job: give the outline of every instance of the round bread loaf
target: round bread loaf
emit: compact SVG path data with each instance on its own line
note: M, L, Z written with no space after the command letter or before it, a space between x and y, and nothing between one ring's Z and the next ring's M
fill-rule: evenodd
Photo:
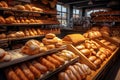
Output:
M52 33L49 33L45 35L45 38L50 39L54 39L52 38L56 37L56 35Z

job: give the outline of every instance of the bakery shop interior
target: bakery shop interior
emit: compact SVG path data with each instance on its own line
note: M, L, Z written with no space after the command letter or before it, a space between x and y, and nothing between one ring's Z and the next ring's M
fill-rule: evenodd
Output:
M120 80L120 22L120 0L0 0L0 80Z

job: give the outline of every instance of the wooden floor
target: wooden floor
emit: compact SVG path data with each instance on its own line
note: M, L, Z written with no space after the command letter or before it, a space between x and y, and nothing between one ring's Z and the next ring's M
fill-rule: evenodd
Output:
M105 76L104 80L120 80L120 56L118 60L117 58L117 61L115 63L107 73Z

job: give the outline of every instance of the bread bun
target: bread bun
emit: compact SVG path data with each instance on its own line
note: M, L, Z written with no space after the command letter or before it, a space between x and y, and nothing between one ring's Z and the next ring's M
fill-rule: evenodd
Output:
M98 57L103 61L104 61L106 57L106 55L104 54L102 54Z
M7 62L8 60L9 62L12 58L11 55L7 54L2 58L2 59Z
M24 31L20 31L15 33L16 37L20 38L18 37L24 37L26 35L22 32Z
M12 33L12 34L7 35L7 38L16 38L16 35Z
M4 1L2 1L0 2L2 5L2 7L7 8L8 8L8 4Z
M55 45L51 45L53 44L49 45L46 45L46 46L48 50L56 48L55 47Z
M97 66L100 66L101 62L102 63L100 59L96 59L93 63Z
M33 11L32 10L32 9L31 5L27 4L25 6L24 4L25 10Z
M14 7L18 10L25 10L25 7L22 5L17 5Z
M79 50L84 49L85 49L85 46L82 44L75 47Z
M43 37L42 42L46 45L56 44L57 42L58 41L54 39L50 39L44 38Z
M65 71L71 80L77 80L76 76L75 76L71 70L67 70Z
M86 74L82 71L80 67L76 65L74 65L74 67L79 73L81 77L81 79L84 79L86 76Z
M69 70L71 70L75 76L76 76L77 80L82 80L80 75L79 74L75 69L73 66L69 66L68 69Z
M1 16L0 17L0 23L5 24L6 23L5 19Z
M60 74L59 72L58 79L61 80L71 80L69 76L66 74L68 73L62 72Z
M93 62L98 58L95 56L90 56L88 59L92 62Z
M47 68L47 67L41 64L34 60L33 62L32 60L32 65L37 69L43 74L46 73L48 69Z
M46 3L47 5L49 1L47 0L42 0L42 3L46 5Z
M87 57L91 55L91 51L87 49L83 49L79 51L82 53Z
M5 50L0 48L0 58L4 57L6 53Z
M52 38L56 37L56 35L52 33L49 33L45 35L45 38L50 39L54 39Z
M6 34L2 33L1 35L0 33L0 39L5 39L6 38Z

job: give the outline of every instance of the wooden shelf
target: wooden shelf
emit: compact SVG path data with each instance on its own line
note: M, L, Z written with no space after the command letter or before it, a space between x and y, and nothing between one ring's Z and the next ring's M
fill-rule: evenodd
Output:
M20 49L12 50L11 51L8 51L12 57L13 59L11 61L8 62L2 62L0 63L0 70L1 68L7 67L11 65L12 65L33 59L38 57L44 56L58 51L65 48L65 46L63 46L59 48L51 49L51 50L45 52L44 53L36 54L36 55L26 55L26 54L22 54L22 53L20 53ZM21 55L19 58L16 57L15 59L13 56L15 56L16 53L18 55L18 54ZM18 52L17 51L18 51ZM17 53L16 52L17 52Z
M33 11L21 10L17 10L13 8L0 8L0 10L11 11L17 12L28 13L32 13L45 14L49 14L54 15L58 15L60 14L46 12L41 12Z

